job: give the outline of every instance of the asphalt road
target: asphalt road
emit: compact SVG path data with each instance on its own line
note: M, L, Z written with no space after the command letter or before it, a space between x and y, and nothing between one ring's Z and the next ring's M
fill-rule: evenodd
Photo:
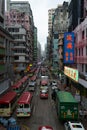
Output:
M40 99L39 94L39 79L37 82L37 87L33 97L33 107L34 105L33 109L32 114L30 118L22 118L18 119L18 124L25 126L28 128L30 129L28 130L38 130L38 127L44 125L49 125L53 127L53 130L57 130L61 129L59 130L64 130L63 124L58 120L58 116L57 115L55 106L54 102L51 98L51 89L49 85L49 98L47 99Z

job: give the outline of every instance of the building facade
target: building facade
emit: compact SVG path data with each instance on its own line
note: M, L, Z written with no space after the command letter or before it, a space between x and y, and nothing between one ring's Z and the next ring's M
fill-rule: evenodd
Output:
M84 7L84 0L70 0L69 5L69 13L68 18L69 22L68 25L68 29L69 31L73 31L78 24L84 20L84 15L86 15L82 13L84 12L85 14Z
M52 23L54 12L55 14L55 9L49 9L48 12L48 33L49 35L52 29Z
M13 39L12 35L10 35L8 31L5 30L4 22L5 22L4 16L5 10L5 2L6 1L2 0L0 2L0 94L1 94L8 89L9 89L10 85L10 80L13 80L14 78L13 64L14 60L13 55L13 43L14 37Z
M33 55L34 47L34 25L32 11L29 3L27 2L21 1L23 2L15 1L14 2L10 2L10 11L8 12L6 12L6 17L5 22L6 20L6 26L7 30L11 30L10 34L11 33L14 35L15 39L17 45L16 45L16 49L14 53L15 58L16 62L14 62L14 68L17 68L17 69L19 73L19 71L24 71L24 68L27 68L25 67L32 63L33 65L33 61L34 53ZM21 65L21 69L19 69L18 68L20 68ZM13 33L12 31L13 28ZM14 45L15 47L15 42ZM18 45L18 50L17 48ZM22 39L23 41L21 41ZM20 43L22 42L22 44ZM18 52L19 50L19 54ZM18 56L18 60L17 58Z
M64 2L63 5L59 5L57 8L56 10L55 8L55 12L53 20L53 31L52 29L53 36L53 40L54 39L57 39L57 47L54 51L55 53L57 49L57 55L56 53L57 58L57 61L56 61L58 68L63 69L63 36L64 32L67 32L68 30L68 2ZM54 40L53 41L53 45L55 45L55 44Z

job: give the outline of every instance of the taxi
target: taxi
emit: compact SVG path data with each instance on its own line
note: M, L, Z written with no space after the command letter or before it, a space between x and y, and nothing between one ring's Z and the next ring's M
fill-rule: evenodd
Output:
M40 98L47 99L48 99L48 91L45 89L44 89L40 91Z

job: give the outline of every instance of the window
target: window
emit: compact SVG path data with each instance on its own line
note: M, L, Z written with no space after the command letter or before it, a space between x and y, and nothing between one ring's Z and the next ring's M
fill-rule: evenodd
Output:
M79 57L80 55L80 48L79 50Z
M77 57L77 49L75 49L75 54Z
M87 37L87 27L86 29L86 39Z
M85 72L87 72L87 63L85 66Z
M86 56L87 54L87 45L86 47Z
M82 64L82 73L84 70L84 64Z
M72 125L73 128L82 128L82 126L80 125Z
M82 39L84 39L84 29L82 32Z
M83 55L83 47L82 49L82 57Z

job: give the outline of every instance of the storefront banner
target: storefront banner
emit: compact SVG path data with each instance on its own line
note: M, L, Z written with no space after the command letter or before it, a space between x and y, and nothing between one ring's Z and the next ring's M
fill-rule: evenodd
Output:
M78 82L78 71L79 70L68 67L65 66L64 69L64 74L66 75L77 82Z

